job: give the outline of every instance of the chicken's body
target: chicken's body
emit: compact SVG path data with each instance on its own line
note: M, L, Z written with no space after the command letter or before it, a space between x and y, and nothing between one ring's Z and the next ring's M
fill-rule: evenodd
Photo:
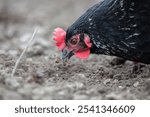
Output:
M81 34L83 33L89 36L90 40L91 40L92 46L90 49L91 54L92 53L109 55L121 57L125 59L149 64L150 62L150 1L148 0L103 0L105 1L99 3L95 5L89 9L73 24L68 28L66 36L66 46L69 41L74 35Z

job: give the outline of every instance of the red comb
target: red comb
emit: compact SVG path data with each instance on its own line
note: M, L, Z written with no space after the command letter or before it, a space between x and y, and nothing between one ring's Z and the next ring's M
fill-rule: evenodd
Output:
M63 50L65 47L66 46L65 41L66 35L66 31L65 31L61 28L56 28L53 33L54 37L54 39L56 43L55 43L59 50Z

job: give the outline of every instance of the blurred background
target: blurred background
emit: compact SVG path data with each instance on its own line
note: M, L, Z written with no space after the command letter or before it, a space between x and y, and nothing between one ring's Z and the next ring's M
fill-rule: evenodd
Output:
M28 23L33 24L37 24L43 26L48 24L54 27L56 25L60 25L65 26L71 23L83 13L86 9L97 1L99 0L81 0L83 1L77 0L54 0L12 0L0 0L0 20L1 22L5 22L6 20L15 23L21 23L21 21L28 24Z
M33 32L34 28L37 27L39 28L38 42L46 45L47 42L43 42L51 38L51 34L52 34L54 28L58 27L62 27L66 29L70 25L82 14L91 6L99 0L47 0L0 0L0 49L0 53L5 53L5 50L6 51L13 55L14 54L16 55L18 51L14 50L24 48L25 45L30 36Z

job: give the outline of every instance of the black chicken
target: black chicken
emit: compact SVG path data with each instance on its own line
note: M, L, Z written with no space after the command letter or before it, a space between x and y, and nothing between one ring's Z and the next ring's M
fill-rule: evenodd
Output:
M90 53L101 54L116 56L129 60L150 64L150 1L148 0L103 0L105 1L99 3L95 5L89 9L74 23L69 27L66 33L64 33L64 38L65 38L63 47L61 49L63 53L62 56L63 60L66 61L73 55L75 55L80 58L84 58L83 59L88 57ZM57 43L58 46L59 45L61 43ZM57 32L58 30L59 29L55 30Z

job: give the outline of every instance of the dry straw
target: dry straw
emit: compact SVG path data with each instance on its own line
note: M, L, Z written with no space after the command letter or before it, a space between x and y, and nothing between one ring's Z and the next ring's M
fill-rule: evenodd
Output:
M34 40L34 38L38 30L38 28L35 28L35 29L30 40L28 41L27 45L23 51L20 56L17 60L13 69L11 76L13 78L15 73L20 61L21 61L22 58L28 48L33 40Z

